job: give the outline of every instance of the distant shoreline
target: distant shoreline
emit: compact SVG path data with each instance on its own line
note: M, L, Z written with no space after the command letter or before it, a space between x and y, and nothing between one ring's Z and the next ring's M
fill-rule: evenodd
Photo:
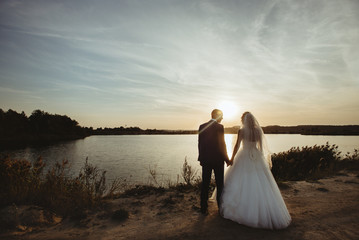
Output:
M329 135L354 136L359 135L359 125L344 125L340 126L332 125L309 125L287 126L279 126L276 125L272 126L267 126L262 128L265 134L289 134L312 135ZM121 127L119 128L100 128L94 129L90 135L157 135L161 134L165 135L198 134L198 130L166 130L148 129L144 130L138 127L134 127L126 128ZM231 127L223 129L226 134L237 134L240 127Z
M168 130L148 129L144 130L138 127L129 127L101 128L83 127L78 124L78 122L65 115L52 114L39 110L34 110L29 118L24 112L18 113L10 109L5 113L0 107L0 149L3 150L39 145L48 145L70 140L82 139L88 136L97 135L177 135L198 134L198 130ZM359 125L312 125L282 126L275 125L263 127L264 134L290 134L313 135L351 136L359 136ZM230 134L237 134L240 127L234 126L225 128L225 133Z
M26 147L50 145L65 141L83 139L90 136L133 135L191 135L198 134L198 130L166 130L148 129L144 130L137 127L131 127L127 128L121 127L119 128L103 128L92 129L86 128L85 131L80 134L63 134L59 135L53 134L17 134L14 136L4 136L0 137L0 150L4 150L22 148ZM267 126L262 128L265 134L294 134L318 136L318 135L327 136L359 136L359 125L345 125L341 126L319 125L299 125L297 126ZM231 127L229 128L225 128L225 134L237 134L240 127Z

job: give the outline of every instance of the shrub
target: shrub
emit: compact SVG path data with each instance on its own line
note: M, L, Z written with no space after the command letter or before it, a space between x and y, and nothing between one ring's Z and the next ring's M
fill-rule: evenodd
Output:
M38 192L41 188L41 177L44 166L41 158L39 158L32 164L26 160L11 159L8 157L0 157L0 206L6 205L11 202L15 202L21 204L28 202L29 200L33 202L38 200Z
M354 149L354 151L351 155L348 151L348 153L346 153L345 158L341 161L340 161L338 165L339 169L357 170L359 170L359 153L358 149Z
M330 145L327 142L326 145L320 145L322 146L315 145L311 147L306 146L301 148L297 147L292 147L289 151L271 155L273 163L272 172L276 180L295 180L316 179L333 174L338 170L338 164L341 158L340 156L341 152L338 151L338 146L334 145Z
M101 205L103 197L106 193L113 195L118 190L119 185L117 179L111 184L110 191L106 192L107 188L105 176L106 172L102 171L88 163L88 158L77 177L69 177L67 171L69 170L68 161L62 161L62 163L57 163L44 175L43 170L45 165L40 158L32 164L26 160L11 159L3 156L0 160L0 205L3 206L13 204L36 204L50 209L61 215L72 215L80 216L85 210L95 208Z
M87 209L90 209L99 206L106 189L106 179L105 177L106 171L102 171L88 163L88 159L86 159L85 163L78 176L74 178L72 177L67 177L68 174L64 173L68 170L68 162L63 160L62 164L56 163L54 167L47 173L43 183L42 194L42 204L63 214L68 215L76 214L75 215L80 214Z
M194 171L191 165L188 164L187 159L186 157L183 165L181 174L185 182L185 184L190 185L192 185L192 181L193 183L196 179L197 175L197 171Z

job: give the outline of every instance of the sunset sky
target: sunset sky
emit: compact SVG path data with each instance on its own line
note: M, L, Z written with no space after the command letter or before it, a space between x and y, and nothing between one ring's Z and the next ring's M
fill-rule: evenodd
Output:
M33 110L40 109L50 113L66 115L78 121L81 126L103 127L136 126L141 128L174 129L197 129L200 123L209 120L211 109L219 107L224 110L224 127L239 125L241 112L249 110L254 114L262 125L343 124L359 124L359 0L220 0L199 1L183 0L111 0L94 1L16 0L1 0L0 5L0 107L5 111L10 109L30 115Z

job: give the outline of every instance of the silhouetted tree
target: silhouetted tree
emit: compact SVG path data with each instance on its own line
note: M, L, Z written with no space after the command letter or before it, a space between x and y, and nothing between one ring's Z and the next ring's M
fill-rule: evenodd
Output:
M92 128L83 128L79 126L78 122L65 115L50 114L41 110L34 110L29 118L28 118L24 112L18 113L10 109L6 113L0 108L0 147L4 147L5 145L14 146L22 146L27 143L43 142L46 143L50 141L81 138L82 137L90 135L93 130Z
M65 115L59 115L57 114L53 115L43 111L39 110L34 110L29 118L32 132L36 133L45 134L54 134L58 135L73 134L79 134L83 132L81 127L78 124L78 122Z
M3 110L0 111L0 120L1 128L0 126L1 131L4 136L9 136L24 133L27 131L28 125L28 121L27 117L24 112L20 114L15 111L11 110L10 108L7 112L3 112Z

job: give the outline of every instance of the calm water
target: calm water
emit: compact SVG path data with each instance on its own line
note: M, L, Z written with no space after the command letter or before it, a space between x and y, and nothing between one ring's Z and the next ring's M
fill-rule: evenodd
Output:
M35 148L28 148L14 151L2 152L10 155L15 158L24 158L32 161L41 155L49 167L54 162L66 159L70 162L72 173L77 173L83 165L87 156L90 163L97 166L101 169L106 170L108 180L118 176L125 179L131 183L147 183L151 180L149 170L152 169L156 170L158 180L164 182L169 180L176 182L185 159L196 169L201 170L197 158L198 153L197 146L197 135L122 135L118 136L91 136L81 140L71 141L51 146ZM314 136L292 135L281 134L277 135L266 135L269 147L272 152L276 153L289 150L291 147L304 146L322 145L328 142L339 146L339 150L344 153L351 152L355 149L359 149L359 136ZM229 155L231 155L236 139L236 135L230 134L226 134L225 138Z

